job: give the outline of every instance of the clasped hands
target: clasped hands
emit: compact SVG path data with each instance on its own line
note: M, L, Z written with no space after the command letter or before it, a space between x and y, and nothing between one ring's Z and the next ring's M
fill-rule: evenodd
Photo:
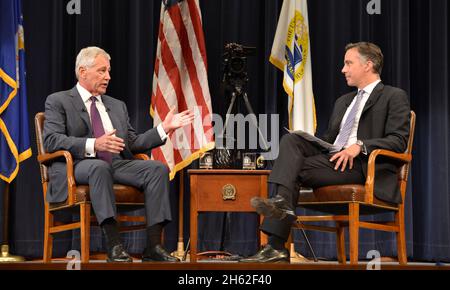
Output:
M356 144L354 144L343 150L335 154L331 157L329 161L331 162L335 162L335 165L334 170L339 170L339 167L341 167L341 172L343 172L346 168L348 163L350 169L354 168L353 167L353 159L360 154L361 150L360 146Z
M195 117L193 112L190 110L186 110L178 114L174 114L175 110L175 106L167 113L166 117L162 123L162 126L166 134L170 134L177 129L187 125L191 124ZM116 136L115 137L116 129L112 131L106 133L100 137L95 139L94 147L95 151L105 151L113 153L118 154L124 149L125 143L123 139Z

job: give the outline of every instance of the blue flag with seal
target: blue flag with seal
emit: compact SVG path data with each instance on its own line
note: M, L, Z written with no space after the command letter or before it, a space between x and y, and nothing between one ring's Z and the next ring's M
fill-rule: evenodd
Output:
M25 160L32 155L30 143L26 94L25 71L24 33L22 23L21 0L1 0L0 3L0 178L8 183L12 182L18 173L20 162Z

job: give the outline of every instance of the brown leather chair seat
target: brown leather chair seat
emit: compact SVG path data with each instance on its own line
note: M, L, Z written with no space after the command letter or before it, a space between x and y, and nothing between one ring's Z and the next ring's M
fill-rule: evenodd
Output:
M326 213L346 212L348 209L348 203L355 202L360 203L361 208L360 211L360 215L374 214L380 212L380 213L390 209L394 211L398 209L398 205L381 200L373 196L373 203L366 207L366 202L369 198L364 185L356 184L349 184L347 185L338 185L321 187L313 190L300 192L298 202L298 206Z

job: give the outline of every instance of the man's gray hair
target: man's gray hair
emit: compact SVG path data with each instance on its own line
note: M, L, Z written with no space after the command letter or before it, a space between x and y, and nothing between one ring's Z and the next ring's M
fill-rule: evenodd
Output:
M109 54L101 48L92 46L94 47L87 47L82 49L79 53L76 59L75 71L77 79L79 79L79 71L80 67L83 67L88 68L93 66L94 64L95 59L98 55L102 55L106 57L109 61L111 58Z

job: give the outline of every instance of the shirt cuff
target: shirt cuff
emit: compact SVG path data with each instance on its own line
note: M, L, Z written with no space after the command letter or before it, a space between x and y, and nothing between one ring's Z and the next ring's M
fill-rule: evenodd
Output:
M95 138L87 138L85 148L85 157L89 157L91 158L96 157L95 148Z
M165 141L166 140L168 136L164 130L162 126L162 124L160 124L157 126L157 130L162 141Z

